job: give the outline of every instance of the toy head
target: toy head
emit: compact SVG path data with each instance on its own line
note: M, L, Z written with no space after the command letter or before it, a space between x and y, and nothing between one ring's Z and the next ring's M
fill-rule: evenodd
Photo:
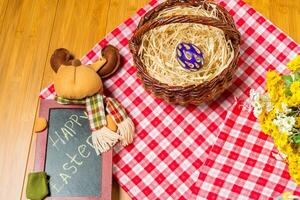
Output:
M74 58L67 49L62 48L55 50L52 56L50 61L52 69L55 73L54 80L54 85L56 92L58 96L70 99L82 99L93 95L97 93L103 93L103 87L102 78L106 78L113 74L118 68L120 63L120 56L116 48L109 45L102 50L102 57L96 63L89 65L82 65L80 60Z

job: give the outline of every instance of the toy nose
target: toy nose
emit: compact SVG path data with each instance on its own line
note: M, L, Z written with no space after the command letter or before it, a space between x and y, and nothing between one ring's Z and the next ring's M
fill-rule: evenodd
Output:
M77 59L73 59L75 60L72 60L72 65L76 67L81 65L81 61Z

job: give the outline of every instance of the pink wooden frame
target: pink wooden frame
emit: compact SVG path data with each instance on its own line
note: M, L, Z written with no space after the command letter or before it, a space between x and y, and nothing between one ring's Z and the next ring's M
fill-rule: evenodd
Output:
M93 197L47 197L46 200L111 200L112 180L112 150L102 154L102 180L99 180L102 182L101 187L102 185L101 192L101 196ZM46 155L47 143L47 139L48 129L46 129L37 135L36 147L35 154L35 158L34 171L44 171L45 167ZM45 118L48 122L49 113L50 108L85 108L85 106L79 105L63 105L59 104L52 100L41 100L39 116Z

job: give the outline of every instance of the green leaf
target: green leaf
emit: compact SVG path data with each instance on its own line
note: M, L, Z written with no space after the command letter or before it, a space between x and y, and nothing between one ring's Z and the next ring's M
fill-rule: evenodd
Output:
M296 144L300 144L300 134L296 134L292 136L292 141Z
M283 74L282 79L284 82L287 88L288 86L288 89L293 82L293 79L291 75L284 75Z
M294 81L300 81L300 74L297 72L295 72L294 75Z
M284 82L286 87L285 91L285 95L287 96L291 96L292 94L290 90L290 87L293 82L294 81L292 76L290 75L284 75L283 74L282 79Z
M286 88L285 91L285 95L288 96L292 96L292 93L289 88Z

